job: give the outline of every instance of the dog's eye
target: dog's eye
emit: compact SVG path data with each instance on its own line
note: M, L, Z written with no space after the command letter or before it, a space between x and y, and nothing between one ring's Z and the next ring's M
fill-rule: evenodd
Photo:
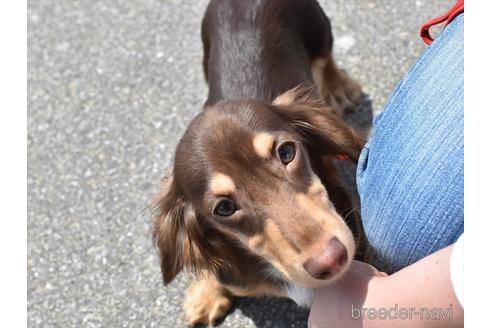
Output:
M279 146L277 150L279 158L284 165L286 165L292 161L295 157L296 153L295 147L293 143L288 142L283 144Z
M223 199L217 205L214 210L214 213L221 216L229 216L233 214L238 209L237 207L232 201Z

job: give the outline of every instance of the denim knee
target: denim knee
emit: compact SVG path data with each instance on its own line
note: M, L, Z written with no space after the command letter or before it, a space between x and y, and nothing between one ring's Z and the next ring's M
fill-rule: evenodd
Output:
M385 111L375 119L372 136L361 153L357 171L357 184L361 200L361 214L368 239L374 250L370 262L382 270L394 272L454 242L463 231L463 165L463 15L459 15L446 29L414 66L396 88L387 105Z

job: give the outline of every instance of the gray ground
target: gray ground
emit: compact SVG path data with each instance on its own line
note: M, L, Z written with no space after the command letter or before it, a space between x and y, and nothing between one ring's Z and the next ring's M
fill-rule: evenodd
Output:
M182 275L166 289L162 286L157 257L149 236L151 222L149 215L141 212L159 186L159 180L169 164L177 141L190 119L199 111L207 93L201 70L200 22L206 5L206 1L111 1L107 0L57 1L31 0L28 4L28 239L28 325L34 327L183 327L181 303L188 279ZM418 36L421 23L445 11L454 0L426 1L361 1L333 0L320 2L331 19L336 40L336 52L339 63L362 84L365 91L372 98L374 111L381 111L388 95L405 72L425 48ZM221 323L221 327L302 327L306 326L307 312L299 310L289 300L239 300L230 315Z

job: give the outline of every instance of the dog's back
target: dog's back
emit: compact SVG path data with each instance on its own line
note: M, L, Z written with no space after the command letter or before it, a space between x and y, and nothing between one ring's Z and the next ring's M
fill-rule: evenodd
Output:
M211 105L221 100L246 98L266 101L270 101L283 92L300 85L308 87L314 85L311 70L314 60L330 55L332 44L332 37L329 21L315 0L258 0L254 1L234 0L213 0L209 5L202 23L202 39L204 47L204 72L209 85L209 94L206 104Z

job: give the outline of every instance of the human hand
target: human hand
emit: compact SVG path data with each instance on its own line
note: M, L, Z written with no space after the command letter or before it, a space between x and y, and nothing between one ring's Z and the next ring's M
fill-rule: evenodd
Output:
M379 271L369 264L357 261L353 261L347 271L340 280L327 287L321 288L315 290L315 295L308 322L310 328L354 327L362 327L362 323L358 319L353 319L352 310L355 308L360 309L366 298L367 292L370 285L387 276L387 274Z

